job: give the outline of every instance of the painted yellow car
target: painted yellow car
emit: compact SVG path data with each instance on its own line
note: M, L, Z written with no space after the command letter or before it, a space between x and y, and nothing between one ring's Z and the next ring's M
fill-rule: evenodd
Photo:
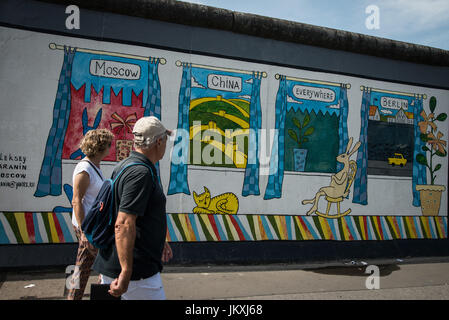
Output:
M395 153L393 157L388 158L388 163L393 166L396 165L398 165L402 167L406 165L407 161L407 159L405 159L401 153Z

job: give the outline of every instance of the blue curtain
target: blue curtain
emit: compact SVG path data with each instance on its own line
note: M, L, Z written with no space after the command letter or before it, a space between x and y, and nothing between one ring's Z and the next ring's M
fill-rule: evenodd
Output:
M149 58L148 65L148 96L144 112L144 116L154 116L161 120L161 88L158 74L159 58ZM162 187L162 185L160 178L160 172L159 161L155 165L157 172L159 183Z
M348 133L347 121L348 115L348 108L347 89L346 84L341 84L340 90L339 103L340 107L339 126L338 132L339 134L339 154L342 154L346 149L347 144L349 140ZM337 172L343 169L344 164L337 162Z
M158 74L159 58L150 58L148 62L148 98L145 107L144 116L154 116L161 119L161 90L159 78Z
M416 160L416 157L418 153L422 152L422 147L425 145L420 138L420 131L418 126L418 122L425 120L420 115L423 109L423 102L422 98L415 98L414 103L414 138L415 140L413 156L413 175L412 180L413 202L413 206L420 206L420 193L416 189L416 185L427 184L426 166L420 165Z
M72 67L76 49L64 46L64 60L59 79L58 88L54 105L52 126L50 130L46 145L44 157L36 190L34 196L39 197L43 197L48 195L57 196L62 194L62 156L63 144L70 114L71 102L71 85Z
M265 200L276 198L280 198L282 194L282 186L284 173L285 131L285 125L287 102L287 81L285 76L280 75L279 87L276 99L275 112L275 134L271 153L270 166L270 172L267 186L264 197Z
M260 195L259 184L259 144L259 131L261 128L261 116L260 93L260 87L262 75L258 71L257 73L253 72L252 80L253 78L250 109L250 130L249 137L248 158L246 167L242 194L243 196L254 195Z
M172 153L169 188L167 194L169 195L177 193L183 193L190 195L187 176L188 168L188 157L190 140L189 135L189 113L191 94L191 64L184 63L183 66L183 71L179 96L178 113L178 123L174 145Z
M354 188L353 203L365 205L367 204L367 178L368 156L368 136L367 138L368 130L369 108L370 104L371 94L369 90L365 89L363 93L361 109L361 126L360 139L361 145L358 151L357 158L357 171L354 182Z

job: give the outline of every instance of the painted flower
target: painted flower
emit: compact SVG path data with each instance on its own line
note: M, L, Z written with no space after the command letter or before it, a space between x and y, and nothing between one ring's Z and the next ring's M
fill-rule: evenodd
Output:
M437 128L437 126L430 120L434 119L434 115L435 114L431 113L427 116L426 112L423 110L420 115L425 120L420 122L419 121L418 125L421 133L425 134L427 133L427 129L429 125L432 127L432 128L434 132Z
M437 135L437 137L435 137L433 133L429 133L428 136L428 143L431 144L432 148L443 154L447 153L446 152L444 148L446 145L446 141L440 139L443 137L443 133L442 133L439 131Z

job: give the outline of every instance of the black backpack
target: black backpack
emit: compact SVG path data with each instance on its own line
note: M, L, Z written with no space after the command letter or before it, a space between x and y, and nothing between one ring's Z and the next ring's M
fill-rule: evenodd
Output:
M148 168L153 178L153 173L151 167L143 163L132 163L123 167L114 179L105 179L93 205L86 215L82 223L81 228L87 239L91 244L97 248L101 249L109 247L113 243L115 236L115 224L116 214L114 211L114 198L113 196L114 184L124 171L128 167L136 165L143 165Z

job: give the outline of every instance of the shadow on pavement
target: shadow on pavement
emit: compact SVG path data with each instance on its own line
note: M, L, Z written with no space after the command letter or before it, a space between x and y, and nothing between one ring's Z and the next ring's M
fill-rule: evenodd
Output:
M365 273L366 269L367 269L368 265L363 266L350 266L334 267L330 267L311 269L304 269L304 271L308 271L321 274L333 275L352 276L358 276L365 277L372 272ZM379 265L379 270L380 276L387 276L396 271L400 270L399 266L395 264L389 265Z

